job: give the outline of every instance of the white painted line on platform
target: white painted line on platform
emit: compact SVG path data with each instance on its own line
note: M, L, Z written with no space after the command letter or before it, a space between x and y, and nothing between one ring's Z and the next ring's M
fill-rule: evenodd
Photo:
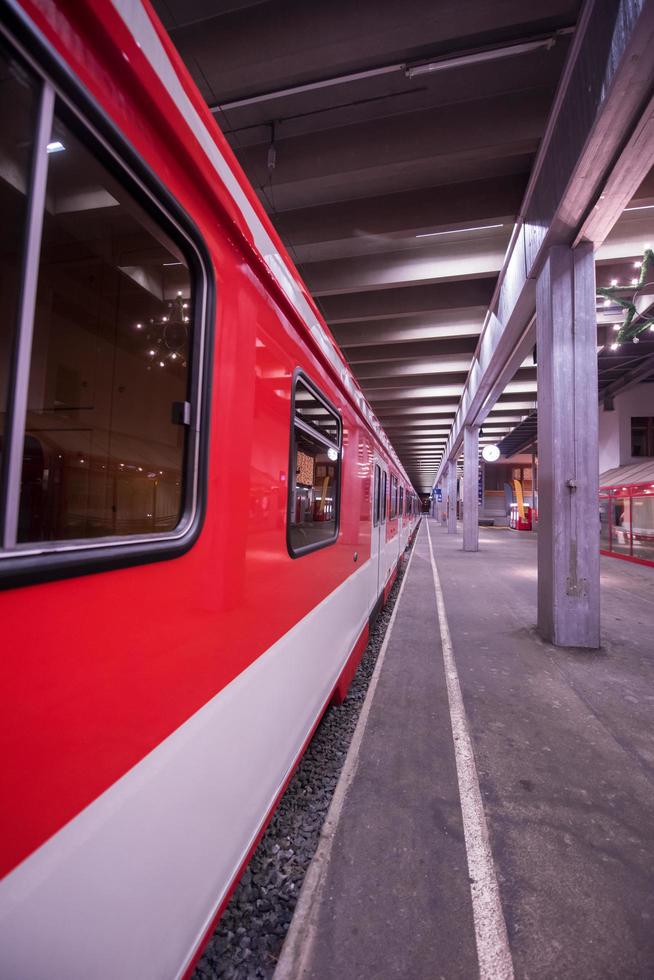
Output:
M445 608L444 597L434 556L428 522L426 522L427 533L434 583L450 714L469 874L480 980L513 980L514 975L512 959L490 844L471 738L467 721Z
M301 980L308 963L317 933L317 921L321 896L333 844L346 796L357 770L360 750L379 678L408 576L415 549L416 534L410 556L393 610L349 748L321 833L317 849L308 868L286 938L272 980Z

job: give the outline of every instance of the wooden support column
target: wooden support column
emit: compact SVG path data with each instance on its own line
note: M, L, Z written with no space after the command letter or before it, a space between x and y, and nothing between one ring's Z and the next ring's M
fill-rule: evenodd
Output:
M551 247L537 282L538 420L538 628L545 639L557 645L595 649L600 645L597 362L596 344L595 273L593 246L585 243L574 249L564 246Z
M464 431L464 460L463 483L463 551L470 552L475 552L479 550L479 448L479 427L467 426Z
M448 466L448 496L449 504L447 529L449 534L455 534L457 531L457 467L456 460L450 460Z

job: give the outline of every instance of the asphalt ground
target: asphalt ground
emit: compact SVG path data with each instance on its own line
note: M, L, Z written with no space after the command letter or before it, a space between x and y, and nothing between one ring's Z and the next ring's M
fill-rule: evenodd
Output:
M591 652L552 647L536 634L536 535L493 529L481 530L479 553L463 554L461 540L430 519L429 525L474 761L512 969L516 977L627 980L654 977L654 569L602 558L602 650ZM316 888L302 893L275 980L378 980L475 977L479 975L479 909L472 906L477 883L470 873L470 842L463 829L461 780L455 750L427 533L423 522L356 757L345 762L347 786Z

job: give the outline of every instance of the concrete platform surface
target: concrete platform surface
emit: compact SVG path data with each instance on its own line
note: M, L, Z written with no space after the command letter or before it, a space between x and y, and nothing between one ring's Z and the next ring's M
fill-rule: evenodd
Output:
M592 654L549 646L536 635L536 536L494 528L481 530L479 553L462 553L461 537L428 520L470 735L514 975L524 979L632 980L654 976L654 569L602 558L602 650ZM276 974L276 980L451 980L480 976L469 868L469 833L464 837L460 794L426 524L423 520L375 689L346 765L341 791L310 872Z

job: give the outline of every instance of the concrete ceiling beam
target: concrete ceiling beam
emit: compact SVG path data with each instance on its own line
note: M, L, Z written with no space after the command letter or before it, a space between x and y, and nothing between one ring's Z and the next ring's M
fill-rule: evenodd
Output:
M466 359L468 368L477 343L477 336L461 337L449 337L437 340L409 343L389 343L376 346L350 348L346 345L342 349L351 366L356 366L357 376L365 376L363 365L387 362L398 362L429 358L451 358Z
M510 227L502 226L497 229L472 232L434 243L429 239L420 239L421 246L396 252L392 251L305 264L300 268L303 278L314 296L323 296L382 289L443 281L460 281L476 278L484 278L498 273L502 265L510 234Z
M483 176L493 161L503 161L494 174L515 172L505 166L507 158L529 156L536 152L544 127L551 99L549 87L465 103L465 107L451 105L388 117L382 127L376 119L355 125L276 141L276 163L272 176L268 168L268 146L270 141L236 151L237 157L255 185L267 190L267 197L277 211L393 192L401 181L403 187L420 187ZM525 171L523 159L519 163L519 172Z
M474 279L463 282L444 282L433 284L424 284L402 288L326 297L321 298L320 305L329 325L377 319L395 319L401 315L429 314L470 306L487 306L492 296L496 280L495 275L482 279Z
M414 354L420 349L421 344L431 341L458 338L475 339L480 335L486 309L480 306L427 315L412 315L384 320L373 320L356 323L332 324L332 332L342 349L347 349L349 357L364 355L366 351L357 351L356 348L375 347L381 349L383 345L418 345Z
M506 216L517 214L526 184L526 175L509 175L489 179L431 187L278 213L275 218L276 228L284 239L292 242L297 255L304 261L303 246L312 246L363 237L380 237L386 241L395 237L427 231L439 231L471 224L491 224Z

